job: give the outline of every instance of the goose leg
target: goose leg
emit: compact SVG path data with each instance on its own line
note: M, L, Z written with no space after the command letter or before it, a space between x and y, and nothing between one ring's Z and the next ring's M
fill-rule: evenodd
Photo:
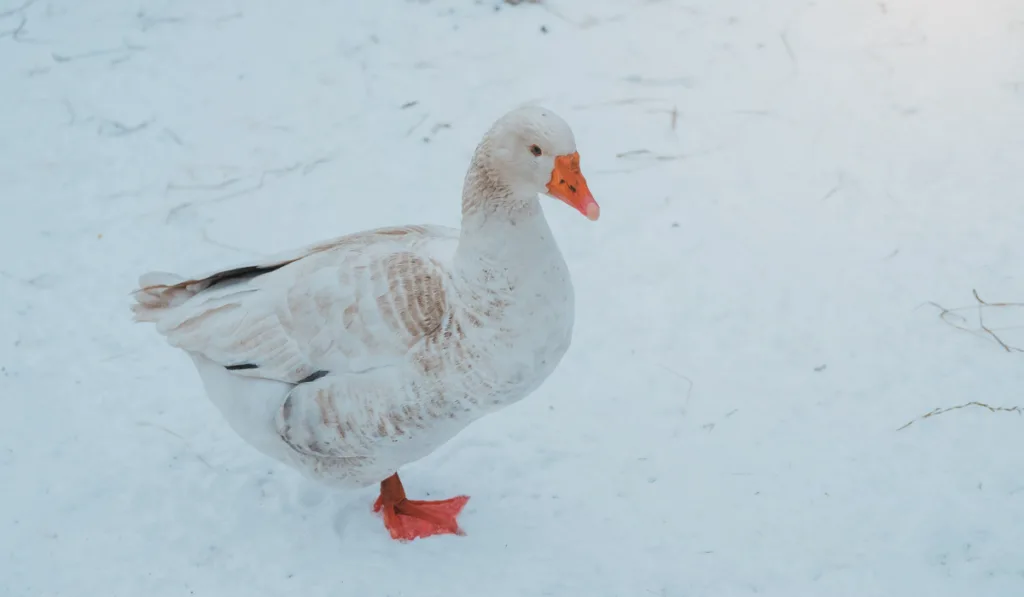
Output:
M393 539L406 541L441 534L451 534L464 535L457 522L457 517L469 499L469 496L459 496L443 500L430 501L424 500L410 500L406 498L404 487L396 473L381 482L381 492L373 507L374 512L382 512L384 523Z

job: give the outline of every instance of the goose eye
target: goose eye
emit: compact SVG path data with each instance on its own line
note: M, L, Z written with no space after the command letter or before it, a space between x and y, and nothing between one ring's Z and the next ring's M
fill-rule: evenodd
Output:
M542 155L542 151L540 147L537 145L532 145L530 148L531 153L535 156L539 156Z

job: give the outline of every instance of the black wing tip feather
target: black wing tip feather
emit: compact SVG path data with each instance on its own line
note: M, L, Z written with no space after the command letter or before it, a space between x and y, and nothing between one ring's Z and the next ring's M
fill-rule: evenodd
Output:
M297 382L297 384L309 383L317 380L329 374L329 372L325 370L320 370L313 373L308 376Z
M266 266L245 266L231 269L219 272L210 276L205 279L207 286L213 286L220 283L232 281L245 278L254 278L274 271L288 265L292 261L281 262Z
M329 372L325 370L319 370L296 382L295 385L314 382L329 374ZM245 363L225 366L226 370L232 371L256 369L260 366L250 363Z

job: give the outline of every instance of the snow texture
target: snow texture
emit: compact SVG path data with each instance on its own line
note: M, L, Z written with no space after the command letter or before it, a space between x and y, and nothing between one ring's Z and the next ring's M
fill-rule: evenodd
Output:
M1024 308L978 303L1024 301L1024 4L1018 0L554 0L513 6L497 0L366 1L172 0L0 0L0 543L0 594L5 597L338 596L1001 596L1024 596L1024 354ZM531 398L471 426L436 452L401 471L411 498L472 495L461 520L468 534L394 543L370 508L375 492L330 493L262 456L234 435L205 397L188 357L130 318L130 294L139 274L156 269L191 275L372 226L412 223L458 224L461 181L474 146L495 117L524 102L540 102L570 121L603 219L593 224L554 200L544 205L575 279L578 313L574 343L560 368Z

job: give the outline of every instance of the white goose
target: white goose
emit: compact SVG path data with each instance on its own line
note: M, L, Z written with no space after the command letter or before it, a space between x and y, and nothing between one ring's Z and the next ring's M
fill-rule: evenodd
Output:
M574 319L574 294L569 272L538 202L539 192L560 199L594 221L600 212L580 170L574 135L564 120L548 109L526 106L509 112L494 124L475 151L464 182L461 230L437 226L407 226L358 232L257 263L191 279L155 272L141 276L133 307L136 321L152 322L169 343L191 355L208 395L234 430L255 448L317 480L349 489L381 483L376 505L392 538L406 540L442 533L463 534L456 520L468 497L428 501L407 500L397 472L401 466L424 457L476 419L525 398L551 374L570 345Z

